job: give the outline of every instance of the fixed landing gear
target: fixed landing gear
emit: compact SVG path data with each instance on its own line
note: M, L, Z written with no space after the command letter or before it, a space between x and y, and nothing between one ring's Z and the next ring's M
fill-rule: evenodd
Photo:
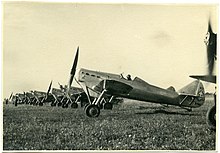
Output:
M111 103L105 103L104 105L104 109L112 110L113 106L113 104Z
M67 103L63 103L62 106L62 108L68 108L68 104Z
M112 110L113 106L113 104L108 102L107 103L99 104L94 104L96 103L89 104L89 103L85 105L84 109L87 116L90 117L98 117L100 114L100 109L104 109L103 108L105 109Z
M85 109L86 115L89 117L98 117L100 114L100 108L98 106L93 104L90 104L86 106Z
M206 119L207 125L208 125L210 129L215 130L216 128L216 105L215 105L209 109L206 116L207 120Z
M17 99L15 102L15 106L17 106Z
M53 108L56 104L52 102L51 105Z
M63 103L59 102L57 104L58 107L62 106L62 104Z
M114 97L115 96L111 96L111 97L108 101L107 95L105 95L107 91L105 88L98 97L93 100L93 103L91 100L90 96L88 96L88 101L91 103L87 103L84 108L85 112L88 117L98 117L100 114L100 109L104 108L105 109L110 109L110 111L113 107L113 104L111 103Z
M71 104L71 108L76 108L74 109L78 108L78 104L74 102L74 103Z

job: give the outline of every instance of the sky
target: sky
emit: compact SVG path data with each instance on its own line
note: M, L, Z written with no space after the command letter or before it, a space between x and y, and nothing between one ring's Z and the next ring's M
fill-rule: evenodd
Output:
M80 47L79 57L77 69L84 68L88 69L125 75L129 73L133 78L137 76L149 83L163 88L167 88L172 85L177 89L179 89L194 80L188 76L194 74L207 74L206 47L203 41L207 31L209 17L214 31L217 32L217 6L213 4L190 4L186 5L180 4L173 5L169 4L100 4L78 3L54 3L32 2L3 2L3 9L3 87L3 98L7 97L12 93L35 90L47 91L50 81L53 80L53 87L58 87L58 83L67 84L71 67L77 47ZM214 91L214 85L204 83L205 87L208 91Z

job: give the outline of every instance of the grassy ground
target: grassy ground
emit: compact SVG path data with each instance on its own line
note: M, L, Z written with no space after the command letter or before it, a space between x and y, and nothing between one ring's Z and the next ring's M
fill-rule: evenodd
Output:
M138 102L127 100L123 103L114 107L112 111L108 110L102 110L101 115L97 118L87 118L82 108L76 109L66 108L68 109L46 106L40 107L36 106L20 105L16 107L11 104L3 106L3 149L6 150L90 150L137 150L215 150L215 131L211 131L206 124L206 111L213 105L213 101L209 98L202 107L195 109L191 112L175 107L162 108L162 106L155 104Z

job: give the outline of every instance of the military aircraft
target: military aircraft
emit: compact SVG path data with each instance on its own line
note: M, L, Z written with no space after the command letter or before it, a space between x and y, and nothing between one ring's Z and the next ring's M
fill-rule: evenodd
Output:
M24 92L24 94L26 98L26 102L24 103L32 105L36 105L37 100L35 96L34 96L32 92Z
M13 92L12 92L9 97L10 98L5 98L4 100L5 104L8 104L10 100L11 100L13 96Z
M87 97L83 89L81 88L75 87L71 87L68 93L68 96L66 95L67 93L66 93L68 89L67 85L64 86L59 83L60 89L53 88L52 90L52 94L54 95L56 100L52 103L51 102L51 106L56 106L54 105L61 106L64 108L67 108L70 103L71 105L71 107L74 108L78 108L78 106L77 102L79 102L81 103L81 107L88 103Z
M217 60L217 56L216 52L217 48L217 34L214 33L211 26L210 20L209 19L208 26L208 31L207 33L204 41L206 45L207 52L208 70L208 74L206 75L191 75L190 77L194 78L208 82L216 84L216 75L213 74L213 71L215 60ZM207 115L207 123L211 129L215 129L216 127L216 93L214 93L214 101L215 105L208 110Z
M44 106L42 105L46 102L49 102L51 98L50 92L52 84L52 81L51 81L49 86L48 89L47 93L40 91L36 91L24 92L25 98L26 98L25 101L26 104L31 104L35 105Z
M205 102L204 88L202 84L198 79L189 84L184 87L177 92L172 86L167 89L163 89L150 84L140 78L136 77L132 80L131 78L127 79L122 76L123 75L101 72L81 68L78 72L75 79L78 84L82 87L86 94L88 99L89 103L85 108L85 112L88 117L98 117L100 114L100 108L104 105L105 109L106 108L112 109L112 101L114 97L119 97L148 102L164 104L175 105L184 108L195 108L201 106ZM76 71L77 64L78 60L79 48L78 46L70 74L70 76L67 93L68 93L74 78ZM92 97L94 97L92 101Z
M16 94L12 96L12 103L16 106L19 104L24 104L26 100L26 98L24 94L22 93L16 93Z

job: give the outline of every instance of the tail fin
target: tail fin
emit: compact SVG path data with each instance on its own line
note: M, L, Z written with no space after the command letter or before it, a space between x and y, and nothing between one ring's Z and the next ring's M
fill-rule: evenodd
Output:
M202 105L203 105L203 104L205 100L205 91L203 85L199 80L196 80L191 83L187 85L178 91L178 92L180 96L180 103L182 106L191 107L198 107Z

